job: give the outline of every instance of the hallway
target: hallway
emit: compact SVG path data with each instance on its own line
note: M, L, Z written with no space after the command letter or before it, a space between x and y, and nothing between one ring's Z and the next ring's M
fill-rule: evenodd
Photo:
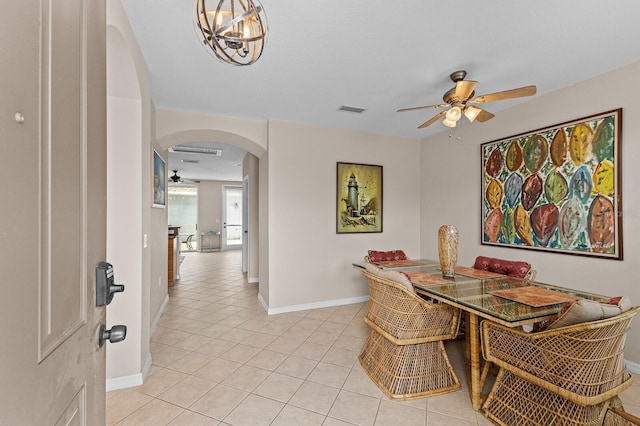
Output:
M461 347L447 351L463 386L462 390L445 395L402 402L391 402L360 368L357 357L369 331L363 320L367 310L367 303L267 316L257 298L257 284L248 284L241 271L241 251L224 251L211 253L186 253L181 268L181 280L169 289L169 302L151 339L153 365L143 386L109 392L107 396L107 425L328 425L491 425L489 421L471 408L461 356ZM640 386L637 381L623 396L627 411L634 412L640 399ZM448 345L462 345L461 340Z

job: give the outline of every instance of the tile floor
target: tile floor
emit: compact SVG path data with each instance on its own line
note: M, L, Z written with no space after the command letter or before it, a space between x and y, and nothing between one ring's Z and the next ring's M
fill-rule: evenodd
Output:
M248 284L242 272L240 250L216 253L186 253L181 268L181 280L169 289L169 302L151 339L152 368L144 384L138 387L108 392L107 397L107 425L249 425L327 425L416 425L425 426L448 425L491 425L490 421L471 408L463 366L461 341L448 343L449 355L463 386L462 390L445 395L402 402L392 402L376 387L359 365L357 357L369 331L362 319L368 310L365 303L267 316L257 299L257 284ZM627 411L640 416L640 377L634 376L635 382L622 396Z

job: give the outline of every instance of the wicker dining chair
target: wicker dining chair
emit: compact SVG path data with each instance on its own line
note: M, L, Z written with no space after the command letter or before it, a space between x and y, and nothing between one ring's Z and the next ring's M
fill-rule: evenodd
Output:
M487 321L481 323L484 356L486 360L494 363L500 368L494 384L483 406L483 411L491 420L501 425L603 425L628 424L624 418L614 414L613 409L622 410L618 395L633 383L625 367L624 356L625 339L631 321L640 308L636 307L610 318L532 333L528 333Z
M359 357L359 361L365 371L379 388L390 398L403 400L447 393L460 389L460 383L452 367L443 344L443 340L456 338L460 313L459 309L443 304L434 304L422 299L405 285L370 272L376 267L361 271L368 280L371 299L365 321L371 328L368 339Z

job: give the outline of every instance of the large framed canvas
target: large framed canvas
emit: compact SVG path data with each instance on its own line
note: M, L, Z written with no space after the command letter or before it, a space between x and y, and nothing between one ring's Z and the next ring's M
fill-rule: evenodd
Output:
M617 259L623 259L622 230L621 142L622 109L615 110L490 142L481 145L482 193L481 244Z
M348 233L382 233L383 225L382 215L383 211L383 181L382 166L337 162L337 177L336 230L337 234Z
M166 165L165 161L158 153L155 149L153 149L152 168L152 177L153 199L152 207L163 208L166 206Z

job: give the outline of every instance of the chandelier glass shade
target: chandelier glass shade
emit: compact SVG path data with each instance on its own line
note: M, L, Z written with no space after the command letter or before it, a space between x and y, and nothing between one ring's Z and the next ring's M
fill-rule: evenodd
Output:
M260 58L266 41L267 33L267 21L264 9L258 0L196 0L196 24L203 37L204 44L210 48L219 60L237 66L243 66L252 64Z

